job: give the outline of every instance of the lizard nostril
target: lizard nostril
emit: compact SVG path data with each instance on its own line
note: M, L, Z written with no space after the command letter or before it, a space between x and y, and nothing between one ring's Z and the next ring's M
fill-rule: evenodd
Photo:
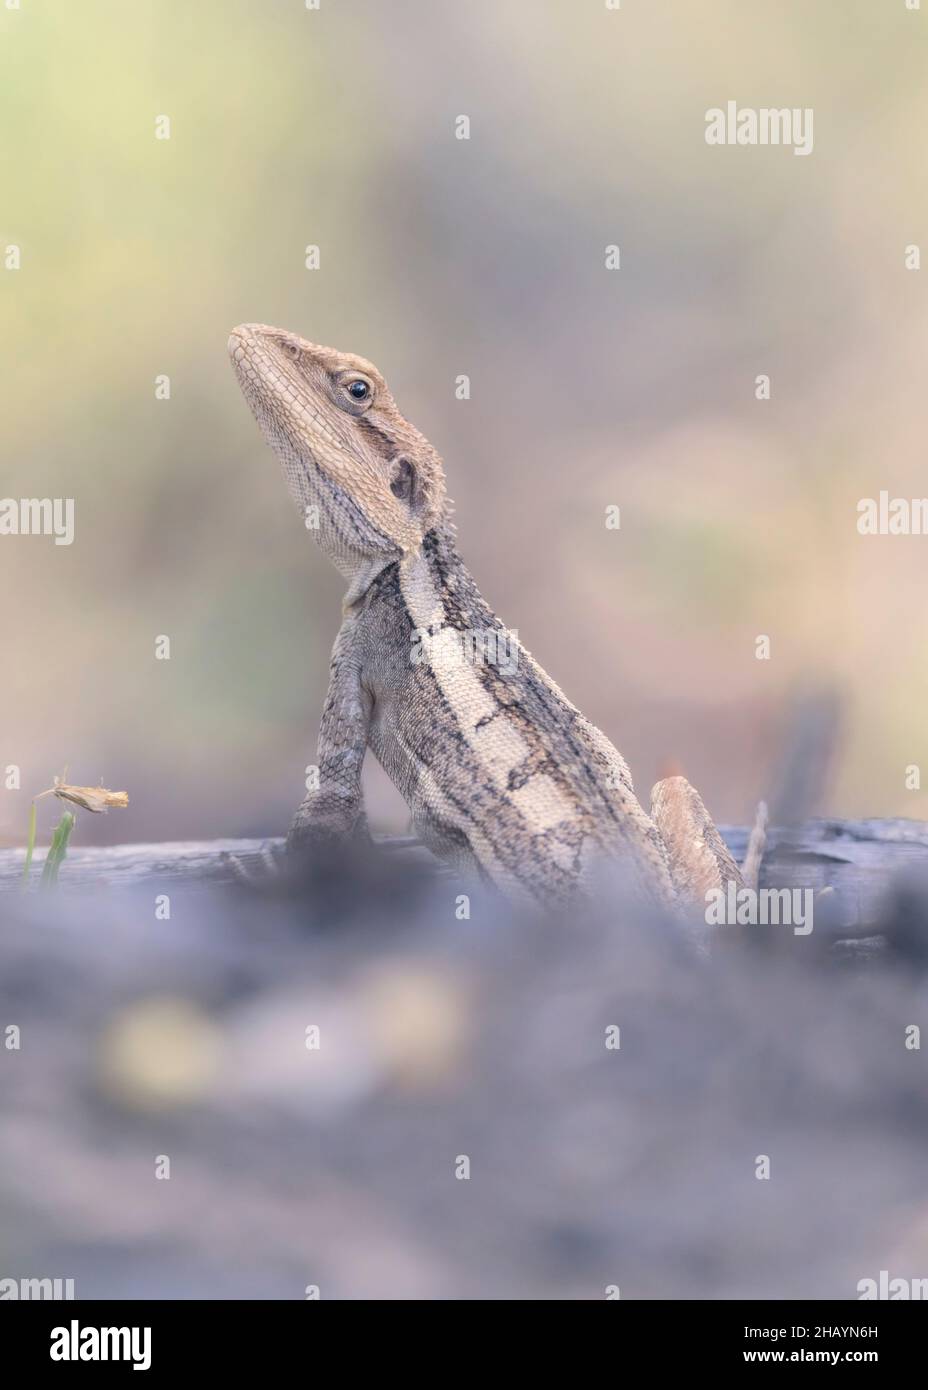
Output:
M249 325L241 324L233 328L228 338L227 349L230 356L234 362L241 362L249 353L254 346L254 338Z

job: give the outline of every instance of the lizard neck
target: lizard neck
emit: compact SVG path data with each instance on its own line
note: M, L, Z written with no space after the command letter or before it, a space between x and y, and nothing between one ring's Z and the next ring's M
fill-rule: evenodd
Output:
M344 617L354 613L363 603L380 575L396 561L394 556L386 555L377 555L364 558L356 567L351 569L346 576L350 579L349 587L342 601L342 609Z
M484 600L470 572L457 551L454 529L449 523L444 522L426 535L421 545L399 558L381 555L367 557L346 575L350 582L342 606L345 615L357 612L380 589L377 580L395 565L406 612L414 628L429 630L450 626L460 629L480 629L498 625L498 621Z
M461 629L481 629L498 625L498 621L483 598L472 576L457 551L453 527L445 524L427 533L420 549L401 560L399 567L400 586L413 627L433 631L445 626Z

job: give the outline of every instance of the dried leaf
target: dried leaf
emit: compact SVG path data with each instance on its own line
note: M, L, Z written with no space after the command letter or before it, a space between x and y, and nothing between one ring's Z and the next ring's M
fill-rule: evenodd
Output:
M75 804L92 813L104 813L108 807L126 807L128 803L128 794L124 791L111 791L102 787L87 787L70 785L63 782L57 782L53 793L58 798Z

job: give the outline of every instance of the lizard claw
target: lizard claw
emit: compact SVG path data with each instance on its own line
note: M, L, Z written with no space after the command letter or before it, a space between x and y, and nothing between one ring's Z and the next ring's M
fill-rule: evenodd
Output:
M280 841L269 841L262 845L258 851L241 855L226 850L220 856L222 864L230 870L236 880L256 889L268 888L280 884L286 876L287 857L286 850Z

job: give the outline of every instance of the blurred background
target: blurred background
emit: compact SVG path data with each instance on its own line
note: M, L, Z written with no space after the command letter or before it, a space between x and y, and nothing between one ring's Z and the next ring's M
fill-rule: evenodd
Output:
M224 343L234 323L258 319L369 357L384 371L401 407L445 456L463 554L489 601L575 702L624 750L642 794L670 759L683 766L719 820L744 821L801 748L810 707L834 755L803 808L843 815L925 815L925 795L905 788L905 767L926 759L925 537L859 537L858 498L924 495L925 275L904 269L905 246L927 242L922 133L928 121L926 14L868 0L626 1L612 12L599 0L326 0L313 12L300 0L24 0L20 10L0 9L0 244L21 247L21 269L1 271L2 496L74 497L77 540L68 548L41 537L0 538L0 768L21 767L22 791L0 790L0 844L23 843L30 798L68 764L70 780L129 789L129 810L80 820L81 843L281 832L302 795L338 621L342 582L308 537L232 377ZM704 111L726 103L814 108L814 152L706 146ZM374 826L402 829L403 806L376 768L368 770ZM606 245L621 246L621 271L604 268ZM171 636L172 660L153 659L159 634ZM757 374L770 374L771 400L754 399ZM772 660L755 660L757 635L770 636ZM621 530L605 529L606 506L621 506ZM320 246L320 270L304 269L306 245ZM60 809L40 802L40 837ZM455 399L458 375L471 377L471 399ZM457 116L470 117L471 140L455 139ZM157 116L170 116L170 140L155 139ZM170 376L170 400L155 399L158 375Z
M0 12L0 249L20 247L21 269L0 271L1 497L74 497L77 540L0 536L0 769L21 768L21 790L0 789L0 846L24 843L30 798L58 774L129 791L128 810L80 818L60 893L2 896L0 1277L74 1277L78 1296L401 1297L675 1297L855 1297L860 1279L926 1275L924 1054L905 1042L927 1000L925 885L898 909L912 949L836 956L825 933L757 939L702 960L666 921L638 920L621 898L565 923L531 921L476 893L463 921L452 881L414 873L402 850L329 871L305 902L271 900L171 871L170 855L119 850L124 890L93 891L106 843L280 833L303 795L343 586L305 531L229 370L225 339L235 323L260 319L371 358L446 461L463 554L492 605L579 706L625 751L642 794L669 762L684 767L720 821L745 823L764 794L775 815L925 816L925 797L904 780L926 751L925 537L860 537L858 499L924 494L925 273L905 270L905 247L927 242L927 16L895 0L621 0L329 0L310 12L302 0L28 0ZM741 105L814 108L814 153L705 145L705 111L732 98ZM374 766L366 771L374 827L403 829L403 804ZM826 883L852 862L853 828L811 857ZM14 886L20 853L0 853L2 886ZM40 843L62 809L40 801ZM755 400L757 375L770 375L771 400ZM171 637L171 661L154 660L158 636Z

